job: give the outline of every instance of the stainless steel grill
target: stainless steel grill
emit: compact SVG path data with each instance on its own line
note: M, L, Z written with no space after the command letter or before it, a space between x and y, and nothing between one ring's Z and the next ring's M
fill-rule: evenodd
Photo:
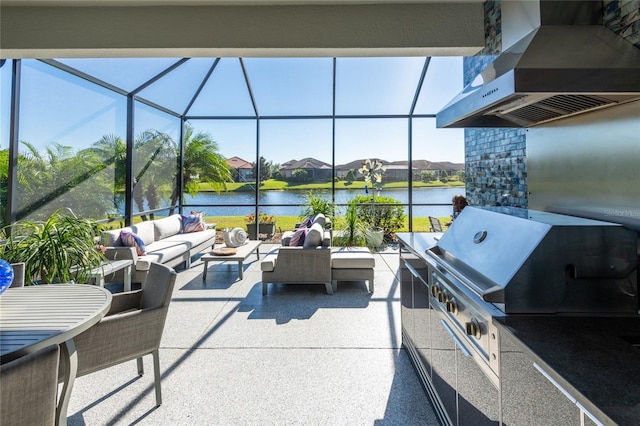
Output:
M637 290L637 234L621 225L576 217L509 207L482 208L466 207L435 247L426 251L441 270L446 272L487 302L491 303L505 313L594 313L603 314L638 313L639 306Z

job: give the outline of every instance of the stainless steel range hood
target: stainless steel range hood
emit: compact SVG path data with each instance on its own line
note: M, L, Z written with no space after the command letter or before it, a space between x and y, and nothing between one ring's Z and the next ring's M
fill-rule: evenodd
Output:
M542 17L542 24L508 48L456 97L436 115L436 127L528 127L582 113L640 99L640 50L602 25L547 25ZM566 9L561 12L553 8L558 5L571 6L598 3L594 2L541 2L541 8L549 16L565 16ZM546 19L547 22L568 22L561 19Z

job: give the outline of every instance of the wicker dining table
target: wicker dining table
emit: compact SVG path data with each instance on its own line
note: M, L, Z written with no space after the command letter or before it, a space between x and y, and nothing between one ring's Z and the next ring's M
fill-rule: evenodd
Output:
M109 310L113 296L108 290L96 286L77 284L54 284L52 285L36 285L9 289L0 296L0 363L3 364L53 344L59 344L61 348L61 363L66 364L63 386L59 396L56 411L56 425L66 425L67 417L66 413L71 392L77 371L77 356L75 348L74 337L96 324Z

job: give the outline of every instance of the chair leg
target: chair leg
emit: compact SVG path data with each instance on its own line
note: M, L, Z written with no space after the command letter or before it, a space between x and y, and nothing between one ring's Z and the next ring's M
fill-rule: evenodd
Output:
M331 282L326 282L325 285L326 290L327 294L333 294L333 287Z
M160 362L159 364L159 350L152 351L154 366L154 381L155 385L156 405L157 407L162 404L161 387Z
M267 289L268 283L264 282L262 284L262 294L263 296L267 294Z
M140 377L143 376L144 372L143 362L143 358L142 357L138 357L140 358L137 358L137 364L138 374Z

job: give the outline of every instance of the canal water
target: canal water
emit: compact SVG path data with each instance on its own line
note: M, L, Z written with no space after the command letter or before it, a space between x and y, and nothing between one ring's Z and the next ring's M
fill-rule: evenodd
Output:
M199 193L194 197L186 196L186 209L195 208L199 211L204 211L206 216L232 216L245 215L254 210L255 192L224 192L219 194L213 193ZM413 213L415 217L437 216L441 217L450 215L452 210L451 203L453 196L457 194L465 195L464 188L413 188L413 201L414 206ZM308 191L297 191L293 190L281 191L260 191L260 209L269 215L280 216L297 216L301 214L305 204ZM385 189L375 194L382 196L394 198L403 204L408 204L408 192L406 188ZM357 190L336 190L335 195L336 204L346 204L354 197L366 194L363 189ZM330 191L313 191L317 194L330 199L331 195ZM405 214L408 214L408 207L404 206ZM340 208L339 212L344 211L344 207Z

